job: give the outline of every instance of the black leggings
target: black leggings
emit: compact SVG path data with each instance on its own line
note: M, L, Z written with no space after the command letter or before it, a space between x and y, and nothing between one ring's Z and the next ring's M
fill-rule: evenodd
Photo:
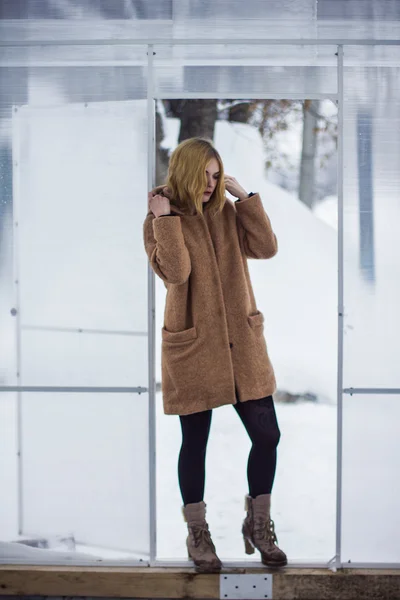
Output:
M238 402L233 406L243 423L252 442L247 465L247 476L250 496L254 498L259 495L271 493L276 468L277 448L280 438L280 431L278 425L272 395L256 400L252 400L245 402ZM204 497L206 449L211 425L212 409L188 415L180 416L182 432L182 443L178 463L178 472L179 484L184 505L200 502Z

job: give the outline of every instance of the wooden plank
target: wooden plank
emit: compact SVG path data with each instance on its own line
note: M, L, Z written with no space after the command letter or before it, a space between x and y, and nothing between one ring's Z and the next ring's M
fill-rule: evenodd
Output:
M199 598L210 599L219 598L219 575L197 575L193 569L155 568L84 567L16 566L0 566L0 595L63 596L115 597L124 598Z
M345 569L334 572L326 570L303 571L299 569L293 570L288 570L273 576L273 600L280 600L323 600L400 600L400 570Z
M90 597L154 599L163 598L216 599L220 597L218 574L198 574L191 568L96 567L0 565L0 596L51 596ZM374 600L378 598L394 600L400 600L400 570L360 569L348 569L335 572L325 569L286 569L273 572L273 600L360 600ZM222 573L262 573L261 569L241 568L224 569Z

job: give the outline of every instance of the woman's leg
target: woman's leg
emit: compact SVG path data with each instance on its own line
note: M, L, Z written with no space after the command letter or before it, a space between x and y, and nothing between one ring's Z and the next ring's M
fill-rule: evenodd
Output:
M203 572L219 572L222 564L216 553L215 547L212 541L206 517L206 505L203 500L205 483L205 468L206 450L211 422L212 410L181 416L180 417L182 432L182 444L179 457L178 466L179 483L184 506L182 508L185 521L188 527L188 536L186 542L189 558L193 560L197 570Z
M179 484L184 505L201 502L204 496L205 478L205 469L206 451L210 428L211 423L212 411L208 410L188 415L180 416L180 420L182 432L182 443L179 456L178 465L178 472Z
M271 493L275 475L277 458L277 448L280 438L280 432L275 411L274 403L272 395L258 400L253 400L245 402L237 402L234 406L245 427L252 442L252 446L249 455L247 469L247 473L249 488L249 493L252 498L256 498L258 495Z

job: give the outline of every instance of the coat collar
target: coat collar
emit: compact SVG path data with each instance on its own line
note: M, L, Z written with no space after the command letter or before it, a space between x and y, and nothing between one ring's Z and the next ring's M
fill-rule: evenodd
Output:
M178 215L191 216L195 217L200 215L186 207L182 207L178 206L168 194L168 190L167 190L166 186L156 186L152 191L153 194L160 194L165 196L170 199L171 212ZM203 214L206 214L208 211L209 203L205 203L203 206Z

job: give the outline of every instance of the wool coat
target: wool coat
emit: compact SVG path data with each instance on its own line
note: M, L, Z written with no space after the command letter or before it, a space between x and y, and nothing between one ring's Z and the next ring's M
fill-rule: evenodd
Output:
M186 415L230 404L264 398L276 390L275 376L268 352L264 332L264 314L258 310L248 270L247 259L269 259L277 253L277 240L259 194L255 194L248 198L234 202L226 197L222 212L211 217L208 203L203 204L203 213L192 214L171 202L171 216L156 217L149 209L143 225L144 245L152 269L163 280L167 290L163 324L161 329L162 343L161 353L163 406L165 414Z

